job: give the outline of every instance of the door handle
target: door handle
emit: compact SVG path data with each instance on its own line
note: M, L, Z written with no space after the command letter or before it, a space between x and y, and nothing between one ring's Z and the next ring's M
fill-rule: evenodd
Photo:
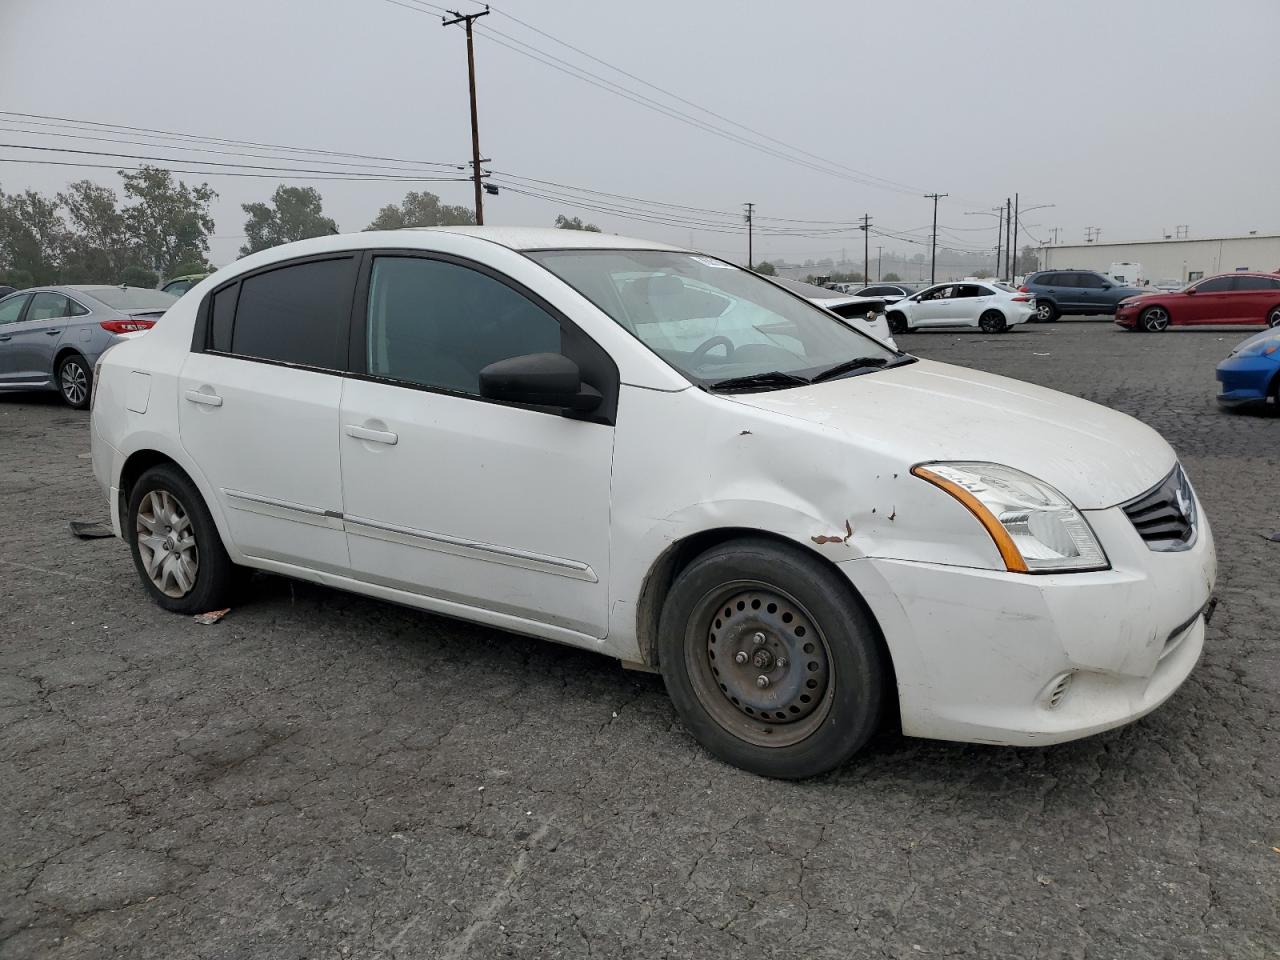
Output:
M347 424L345 429L348 436L357 439L393 445L398 444L398 435L394 432L378 430L352 424Z
M187 400L194 403L216 407L220 407L223 402L222 398L216 394L203 392L196 390L187 390L184 395Z
M53 330L49 330L43 331L49 336L55 336L61 333L61 329L54 329Z

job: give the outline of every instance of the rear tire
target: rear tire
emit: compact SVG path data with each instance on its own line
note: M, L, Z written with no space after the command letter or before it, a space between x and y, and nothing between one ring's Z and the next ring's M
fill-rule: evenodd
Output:
M1269 313L1267 317L1267 325L1271 328L1275 328L1280 327L1280 306L1275 306Z
M1004 332L1009 329L1005 317L998 311L994 310L990 310L982 314L979 320L979 327L983 332L992 334Z
M1139 326L1146 332L1162 332L1166 330L1171 322L1168 312L1162 307L1149 307L1139 316Z
M1035 318L1037 322L1053 322L1058 319L1059 313L1055 305L1049 302L1037 302L1036 307Z
M59 391L64 403L74 409L83 410L89 406L92 387L92 372L85 358L79 354L75 353L66 356L59 364L56 378Z
M238 579L238 568L231 562L203 498L189 478L174 466L165 464L144 471L130 493L124 532L143 586L159 606L172 612L195 614L229 607Z
M670 698L690 732L708 751L728 763L768 778L801 779L823 774L845 762L864 745L879 723L886 675L875 626L845 580L812 555L764 540L748 539L723 544L702 554L678 575L664 606L660 620L659 663Z

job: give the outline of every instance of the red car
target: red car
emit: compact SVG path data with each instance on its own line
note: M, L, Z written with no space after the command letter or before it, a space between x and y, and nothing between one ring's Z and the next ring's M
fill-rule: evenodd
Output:
M1280 326L1280 274L1237 272L1203 279L1177 292L1153 292L1125 299L1117 305L1115 323L1124 328L1156 332L1162 331L1172 325L1219 324L1236 324Z

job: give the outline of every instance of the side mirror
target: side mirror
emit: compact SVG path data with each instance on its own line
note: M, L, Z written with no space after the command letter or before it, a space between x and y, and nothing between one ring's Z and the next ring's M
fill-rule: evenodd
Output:
M480 395L485 398L539 406L549 406L579 412L594 410L603 401L600 393L588 385L582 384L579 367L575 362L558 353L540 353L519 356L497 361L484 367L479 374Z
M1195 294L1198 290L1194 287L1187 287L1183 292L1189 295Z
M1102 285L1102 289L1107 290L1111 289L1114 285L1105 281Z

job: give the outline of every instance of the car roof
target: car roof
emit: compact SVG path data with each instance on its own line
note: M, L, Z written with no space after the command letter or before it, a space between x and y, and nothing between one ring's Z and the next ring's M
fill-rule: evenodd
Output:
M516 250L561 249L643 249L687 252L680 248L659 242L590 231L555 228L504 226L450 226L446 227L423 227L407 228L406 232L446 232L477 237Z

